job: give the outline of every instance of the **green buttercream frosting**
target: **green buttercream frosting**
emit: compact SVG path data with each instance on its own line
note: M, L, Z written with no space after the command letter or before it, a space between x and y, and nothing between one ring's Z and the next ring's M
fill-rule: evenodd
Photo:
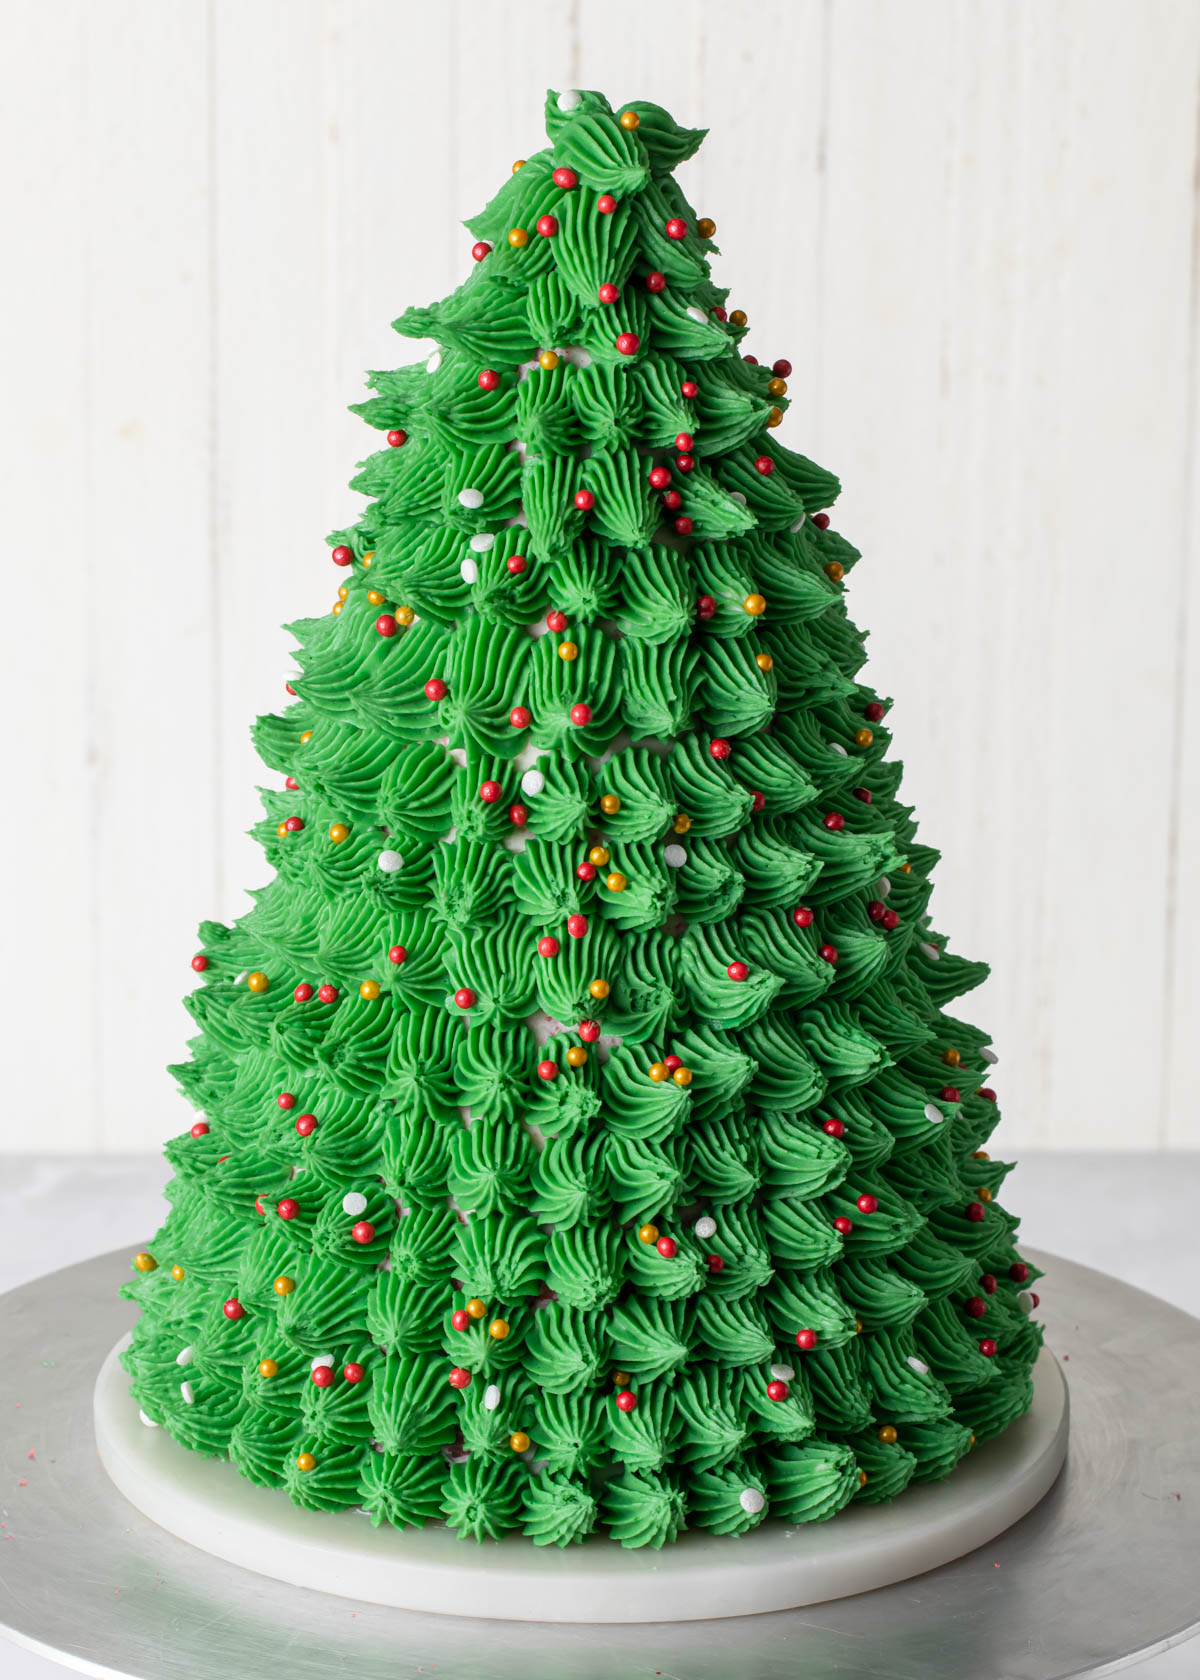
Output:
M254 1408L245 1413L233 1431L229 1444L229 1457L241 1473L256 1484L269 1487L280 1487L284 1484L286 1460L299 1451L295 1444L299 1433L295 1417L262 1408Z
M764 1460L766 1483L774 1513L790 1523L828 1520L847 1504L859 1486L858 1470L854 1454L850 1448L825 1441L786 1445Z
M554 1474L529 1479L524 1498L524 1532L537 1545L556 1545L562 1547L582 1541L595 1529L598 1515L598 1503L585 1481Z
M364 1463L359 1486L361 1502L375 1527L386 1522L398 1527L423 1525L440 1517L445 1467L438 1459L419 1457L380 1451L371 1454Z
M744 1533L760 1524L769 1512L762 1476L743 1461L735 1460L720 1467L694 1471L687 1481L688 1508L693 1525L721 1535L735 1535Z
M605 1485L601 1497L601 1513L612 1537L626 1547L648 1546L655 1549L675 1540L685 1525L686 1498L683 1492L668 1476L626 1468L621 1474Z
M425 342L417 361L368 375L357 519L328 537L337 605L289 626L296 653L283 704L251 731L266 772L256 838L271 875L238 918L199 926L189 1059L173 1070L198 1122L168 1142L168 1211L123 1286L140 1313L124 1359L134 1403L178 1441L310 1509L360 1508L376 1524L446 1523L465 1540L661 1547L690 1525L733 1537L761 1523L818 1521L951 1473L965 1453L1027 1412L1041 1339L1004 1194L1010 1165L988 1151L999 1118L988 1035L952 1012L987 969L950 948L929 917L937 852L920 838L893 751L891 701L869 684L864 636L845 611L858 550L829 525L838 480L790 445L790 368L749 355L751 327L717 274L718 245L674 176L705 138L650 101L616 104L594 90L550 91L545 136L468 226L477 249L451 294L398 315L400 337Z
M361 1444L348 1445L327 1440L302 1429L298 1437L299 1453L284 1460L283 1485L294 1502L311 1510L337 1510L357 1506L360 1498L359 1485L363 1465L368 1449ZM300 1462L304 1455L316 1461L310 1468Z
M853 1496L858 1504L874 1504L887 1502L899 1495L915 1476L917 1465L915 1454L898 1440L890 1443L880 1439L877 1431L865 1431L846 1442L853 1450L858 1467L860 1483Z
M442 1511L448 1526L462 1538L495 1540L520 1525L524 1485L528 1477L523 1465L512 1461L489 1461L473 1453L464 1463L451 1463L442 1489Z
M660 1471L671 1457L677 1428L675 1403L672 1390L664 1385L646 1385L633 1411L624 1411L617 1405L615 1392L607 1397L604 1408L606 1441L615 1460L634 1470Z
M902 1437L904 1448L917 1459L912 1478L916 1481L927 1481L940 1479L949 1473L972 1447L972 1431L964 1424L950 1419L926 1423L915 1423L905 1426Z
M958 1396L954 1408L955 1419L967 1425L979 1443L991 1439L1028 1410L1033 1398L1031 1379L1022 1370L1008 1374L1003 1373L977 1390Z
M573 1309L556 1300L536 1312L529 1336L526 1370L538 1387L552 1394L568 1394L599 1381L609 1365L610 1320L606 1315L585 1309Z
M546 1459L551 1469L575 1477L587 1474L605 1450L605 1429L601 1395L598 1390L581 1385L563 1393L544 1391L537 1396L536 1438L538 1454Z

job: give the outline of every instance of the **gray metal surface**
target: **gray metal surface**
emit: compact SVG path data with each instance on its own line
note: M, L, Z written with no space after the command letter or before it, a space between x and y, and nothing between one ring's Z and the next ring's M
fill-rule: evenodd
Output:
M324 1680L338 1672L369 1680L436 1674L440 1680L653 1680L727 1680L746 1673L758 1680L1062 1680L1111 1674L1200 1630L1200 1440L1195 1425L1200 1393L1200 1322L1152 1297L1078 1265L1044 1258L1043 1310L1053 1347L1069 1364L1073 1418L1067 1469L1041 1505L1011 1530L966 1558L903 1584L817 1608L722 1622L596 1628L456 1620L380 1608L293 1589L237 1570L179 1542L138 1515L113 1489L95 1456L90 1417L92 1383L101 1359L133 1314L113 1293L129 1261L124 1252L67 1269L0 1298L0 1485L5 1501L0 1542L0 1631L84 1672L133 1680L221 1680L280 1673L292 1680Z

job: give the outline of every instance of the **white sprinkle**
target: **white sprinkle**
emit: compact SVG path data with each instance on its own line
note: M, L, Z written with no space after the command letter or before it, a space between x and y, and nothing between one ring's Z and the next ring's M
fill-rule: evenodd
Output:
M924 1114L926 1119L932 1124L939 1124L943 1123L945 1117L940 1109L931 1101L924 1106Z
M696 1237L702 1240L707 1240L715 1234L717 1227L715 1219L708 1215L703 1215L696 1221L693 1229Z
M482 532L474 535L470 538L469 547L476 553L485 553L491 550L495 542L495 533L489 532Z
M464 508L477 509L483 505L484 495L482 491L476 488L465 488L458 493L457 500Z
M234 983L238 985L244 984L247 980L250 971L244 969L236 978Z
M460 574L463 581L469 585L473 585L478 580L478 564L473 558L465 558L460 565Z
M828 743L829 749L835 755L844 757L848 757L847 749L839 743Z
M793 534L801 530L805 523L806 515L802 515L790 525L789 530Z
M795 1375L794 1368L786 1364L780 1363L769 1366L770 1374L773 1379L786 1382L792 1380Z
M311 1364L311 1370L315 1371L319 1368L324 1367L332 1367L334 1363L334 1356L331 1354L321 1354L312 1359Z
M744 1511L750 1514L756 1514L764 1509L765 1503L765 1498L762 1492L756 1488L748 1487L739 1494L739 1504Z
M158 1424L146 1414L145 1410L139 1410L139 1417L141 1422L146 1426L152 1428L157 1428Z
M881 878L876 887L876 893L879 898L883 899L887 897L892 890L890 881L886 876Z
M1033 1309L1034 1304L1032 1294L1025 1291L1018 1293L1017 1303L1022 1312L1028 1315Z
M665 846L663 857L667 866L675 869L683 867L687 861L687 853L683 847L675 844Z
M191 1363L194 1357L195 1350L193 1345L186 1345L179 1353L176 1357L176 1364L184 1368Z
M392 873L401 869L404 864L404 858L398 851L387 849L380 853L378 860L378 867L386 873Z
M428 374L436 373L442 364L442 352L439 350L434 350L427 359L425 366Z
M486 1410L493 1411L499 1406L501 1397L499 1386L493 1383L485 1389L483 1403Z
M981 1048L980 1054L985 1062L990 1065L997 1065L999 1057L989 1045Z
M748 506L748 500L745 494L737 491L729 492L729 499L737 503L742 506Z
M697 306L693 305L687 307L686 313L689 318L697 323L707 325L708 323L708 318L704 310Z
M522 790L527 796L535 797L543 792L545 785L545 778L543 773L535 769L530 769L522 776L521 783Z
M193 1404L195 1399L193 1387L190 1382L185 1380L180 1384L180 1392L185 1403L189 1405Z
M366 1196L360 1192L351 1191L346 1193L342 1200L342 1209L348 1216L357 1217L365 1212L368 1204Z
M563 112L572 112L582 103L582 94L577 90L571 90L565 90L558 95L556 103L559 110Z
M935 961L939 960L941 954L939 948L932 944L927 942L920 942L919 949L924 956L930 961Z
M915 1356L907 1356L906 1362L910 1369L919 1375L923 1375L928 1374L929 1368L922 1360Z

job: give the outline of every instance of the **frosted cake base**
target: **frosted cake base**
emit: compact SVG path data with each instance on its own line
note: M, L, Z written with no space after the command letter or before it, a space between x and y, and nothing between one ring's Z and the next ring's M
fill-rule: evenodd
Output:
M792 1526L773 1520L737 1539L692 1531L661 1551L627 1550L603 1537L564 1549L536 1547L522 1536L476 1545L441 1527L404 1530L373 1526L359 1512L317 1513L298 1508L281 1492L252 1485L228 1463L185 1450L162 1429L143 1426L118 1359L124 1339L109 1353L95 1385L94 1420L99 1457L116 1487L138 1510L169 1533L218 1558L296 1586L395 1608L481 1618L568 1623L619 1623L687 1621L787 1610L868 1591L938 1568L988 1542L1029 1512L1053 1485L1066 1457L1069 1411L1066 1384L1055 1358L1044 1349L1034 1370L1034 1400L1030 1412L997 1438L980 1446L943 1481L911 1487L889 1506L851 1506L827 1523Z

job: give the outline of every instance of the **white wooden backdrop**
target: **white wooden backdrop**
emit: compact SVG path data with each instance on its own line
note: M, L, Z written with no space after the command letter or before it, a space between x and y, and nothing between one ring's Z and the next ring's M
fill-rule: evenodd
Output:
M2 1145L115 1150L152 1146L186 1120L163 1064L182 1055L196 922L237 914L265 868L245 831L257 814L249 720L280 702L289 659L280 621L329 607L337 582L322 538L359 505L344 486L369 439L344 406L362 396L362 372L421 354L387 327L405 305L441 297L467 274L470 241L460 225L540 143L544 88L580 85L658 101L712 135L682 178L699 210L718 222L719 276L752 319L751 351L794 362L786 438L843 476L839 524L865 551L850 609L872 632L874 681L898 700L893 722L926 839L944 848L934 917L960 950L990 958L995 973L969 1010L994 1030L1008 1145L1200 1146L1200 607L1197 583L1197 138L1200 7L1186 0L687 0L2 0L0 451L6 538Z

